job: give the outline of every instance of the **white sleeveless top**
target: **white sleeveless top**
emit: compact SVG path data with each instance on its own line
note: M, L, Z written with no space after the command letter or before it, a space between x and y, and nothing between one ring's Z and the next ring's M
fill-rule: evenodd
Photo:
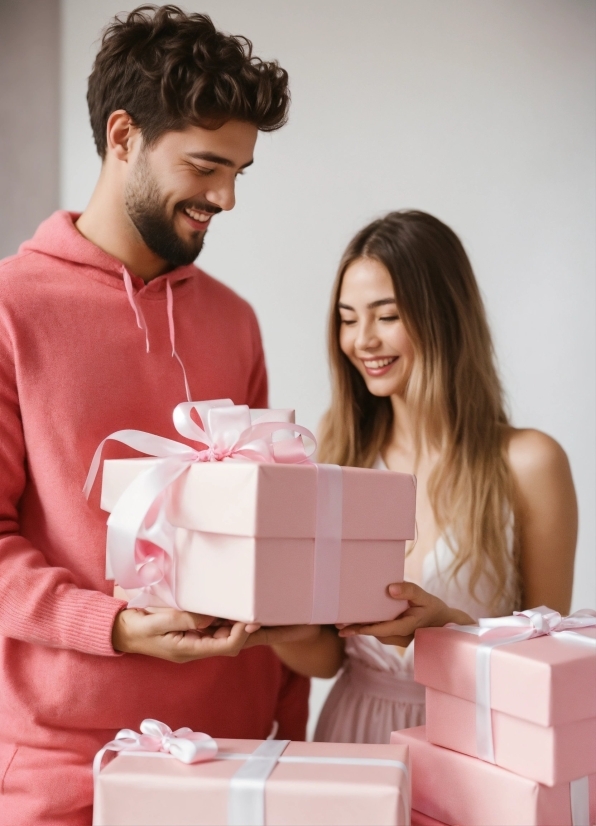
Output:
M410 644L403 655L392 645L385 645L372 636L355 636L346 639L346 660L341 674L333 688L320 715L315 734L315 741L335 742L388 743L391 731L424 724L424 688L414 681L414 643ZM454 578L450 573L455 555L444 538L440 537L433 549L423 559L421 579L417 584L452 607L462 610L475 619L492 615L501 616L511 613L514 607L505 596L491 613L487 607L492 595L490 581L487 575L481 575L476 587L476 599L469 592L470 566L465 564ZM511 519L508 531L509 561L509 577L512 585L515 575L513 552L513 525ZM374 466L378 469L387 469L380 456ZM506 588L504 593L511 593L512 589Z

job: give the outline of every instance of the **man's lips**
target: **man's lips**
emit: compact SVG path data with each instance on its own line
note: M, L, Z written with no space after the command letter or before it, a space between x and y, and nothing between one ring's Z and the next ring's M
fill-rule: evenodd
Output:
M189 207L182 209L182 213L188 224L196 231L205 231L207 228L211 219L215 213L213 212L206 212Z
M391 357L379 357L372 359L363 359L361 360L368 375L374 377L382 376L388 373L399 357L397 356L393 356Z

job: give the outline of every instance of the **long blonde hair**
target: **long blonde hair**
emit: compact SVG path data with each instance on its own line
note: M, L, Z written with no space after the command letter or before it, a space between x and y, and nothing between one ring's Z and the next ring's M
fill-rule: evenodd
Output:
M438 219L421 211L398 211L372 222L354 237L342 257L332 295L328 332L328 343L332 381L332 403L322 422L318 454L320 461L348 466L371 467L391 436L394 417L390 398L371 395L362 377L341 350L339 342L340 322L338 303L344 274L352 262L365 257L380 262L392 277L399 313L416 352L405 398L420 426L416 434L418 453L424 447L438 451L439 458L428 482L428 493L438 527L454 553L453 577L468 562L471 566L469 585L472 597L482 574L488 575L493 590L492 609L505 597L513 605L519 604L519 581L511 582L508 560L511 552L508 536L514 506L513 481L506 454L506 436L509 426L488 323L478 286L465 250L456 234Z

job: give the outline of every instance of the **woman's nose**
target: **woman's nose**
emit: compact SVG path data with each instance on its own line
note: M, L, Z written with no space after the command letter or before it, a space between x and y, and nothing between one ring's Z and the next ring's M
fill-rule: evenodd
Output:
M372 325L365 323L358 325L355 343L356 348L360 350L370 350L375 349L380 345L380 341Z

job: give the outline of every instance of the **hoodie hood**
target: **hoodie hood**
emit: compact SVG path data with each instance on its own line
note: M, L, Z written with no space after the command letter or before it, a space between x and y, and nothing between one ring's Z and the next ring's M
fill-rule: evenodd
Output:
M147 282L128 271L121 261L102 250L79 233L74 224L81 214L58 210L39 226L33 238L21 245L19 253L38 253L80 267L88 276L123 291L132 310L137 327L145 334L146 352L150 353L150 334L143 310L141 298L166 299L165 311L173 358L177 360L181 368L188 402L191 398L186 370L181 357L176 348L176 340L173 285L201 275L201 271L192 264L176 268ZM177 292L184 288L181 283Z
M124 275L126 268L122 262L104 251L87 239L76 229L75 224L81 214L61 210L54 213L40 224L33 237L20 246L19 253L33 252L38 253L85 268L89 274L115 286L117 282L124 289ZM173 284L197 276L200 271L193 264L176 268L147 282L132 273L129 275L137 292L165 296L166 284Z

